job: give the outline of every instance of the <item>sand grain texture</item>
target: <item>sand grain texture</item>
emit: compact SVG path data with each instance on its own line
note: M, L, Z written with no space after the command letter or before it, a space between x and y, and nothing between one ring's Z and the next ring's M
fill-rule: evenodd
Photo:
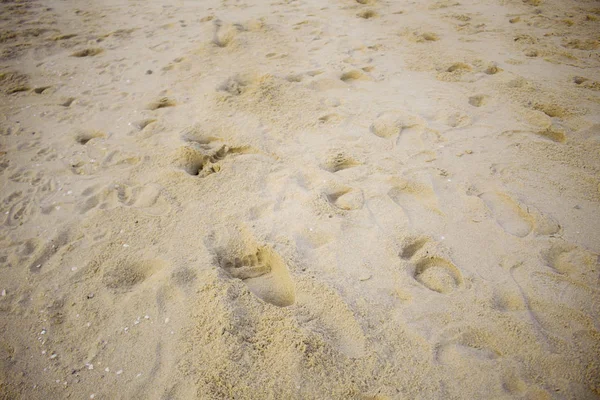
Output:
M206 1L151 1L8 0L0 2L0 399L6 399L522 399L598 399L600 395L600 109L599 7L593 1L429 0L419 2L374 0Z

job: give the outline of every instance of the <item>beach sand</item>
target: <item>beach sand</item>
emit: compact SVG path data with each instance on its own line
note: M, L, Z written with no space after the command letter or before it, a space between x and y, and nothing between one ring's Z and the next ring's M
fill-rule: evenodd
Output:
M173 0L161 1L2 0L0 7L0 399L589 399L600 398L600 8L597 1L553 0L327 0Z

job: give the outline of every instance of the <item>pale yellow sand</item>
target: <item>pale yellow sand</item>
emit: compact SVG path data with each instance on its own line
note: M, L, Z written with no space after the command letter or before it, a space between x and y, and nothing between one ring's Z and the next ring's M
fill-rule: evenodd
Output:
M600 397L600 55L600 8L595 1L528 0L400 1L383 0L29 1L4 0L0 5L0 213L0 399L587 399Z

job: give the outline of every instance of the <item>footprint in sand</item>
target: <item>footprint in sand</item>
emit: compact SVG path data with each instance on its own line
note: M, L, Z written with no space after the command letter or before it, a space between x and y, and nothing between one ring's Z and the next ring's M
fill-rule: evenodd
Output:
M156 110L164 108L173 107L177 105L177 103L172 99L168 97L162 97L148 104L147 107L148 110Z
M167 262L161 259L150 259L137 261L121 260L109 265L103 270L102 281L106 287L117 293L122 293L127 292L139 285L155 273L169 265Z
M38 214L39 205L33 199L29 198L24 198L13 205L7 213L8 213L4 224L10 227L19 226L29 221L33 218Z
M81 145L87 145L91 140L96 139L104 138L107 136L103 132L94 130L80 130L80 131L76 133L74 138L77 143Z
M363 194L361 190L353 189L349 187L336 187L326 191L325 195L329 203L335 207L342 210L354 210L361 209L364 204L364 198Z
M231 147L225 144L221 144L220 146L215 148L210 141L206 142L199 142L192 140L188 140L191 146L180 147L175 153L173 157L175 166L193 176L198 176L202 178L206 177L221 170L221 162L231 155L242 154L257 153L257 151L248 146Z
M351 156L348 155L341 151L340 152L334 153L329 156L322 165L323 169L333 173L354 167L361 165L361 163Z
M421 237L410 240L402 249L400 253L400 257L405 260L410 261L414 264L413 278L429 290L444 294L448 294L453 292L463 285L463 278L461 272L453 263L442 257L429 255L429 251L425 251L427 245L431 242L429 238L425 237Z
M90 57L98 55L104 52L104 50L100 48L87 48L75 52L70 55L73 57L81 58L84 57Z
M455 329L451 329L447 332L443 332L443 336L452 336L447 339L441 340L436 347L436 360L442 364L447 365L455 365L459 363L472 362L490 362L502 356L501 352L496 349L494 335L485 331L474 329L456 330L456 335L451 335Z
M228 257L218 255L218 264L227 274L233 278L240 279L246 284L252 293L265 302L281 307L285 307L291 305L295 302L295 289L287 268L282 258L273 250L267 247L260 247L255 252L241 257Z
M553 243L549 250L542 253L542 257L546 264L559 274L568 276L568 277L582 281L587 281L592 282L600 269L600 255L596 254L577 246L567 242L559 242Z
M398 178L394 180L394 186L388 191L387 196L397 205L403 210L413 227L422 227L435 223L439 223L443 214L440 208L440 204L439 199L432 185L425 180L420 181L407 180Z
M62 252L63 248L68 248L70 244L77 240L72 231L66 230L59 234L53 239L48 242L37 254L30 254L35 257L34 261L30 264L29 269L31 273L38 273L43 270L45 270L52 258L58 253Z
M366 341L363 329L357 319L356 313L340 293L336 290L315 280L299 282L299 291L296 306L295 315L302 328L307 330L310 334L318 337L338 352L350 358L360 358L365 355Z
M509 196L503 193L497 192L487 192L479 195L493 215L498 224L509 234L519 237L525 237L533 230L533 218L524 210Z
M165 214L171 209L167 202L161 195L162 188L156 184L150 184L143 186L130 186L126 184L113 184L98 190L94 187L87 188L81 194L88 197L79 208L80 213L83 214L93 209L112 209L119 206L137 208L150 215L161 215Z
M212 41L213 44L220 48L224 48L230 46L238 34L243 28L238 24L227 24L222 21L218 19L213 21L214 27L214 31Z
M424 286L433 291L440 293L447 294L452 292L458 288L462 283L462 277L458 268L446 259L439 257L428 257L417 262L414 274L414 278Z
M377 136L383 138L396 138L404 132L405 134L412 130L420 134L426 127L426 121L418 116L402 110L397 110L395 111L386 111L378 115L371 125L370 132Z
M367 10L360 11L357 15L359 18L366 19L372 19L378 17L379 15L376 11L371 9L367 9Z

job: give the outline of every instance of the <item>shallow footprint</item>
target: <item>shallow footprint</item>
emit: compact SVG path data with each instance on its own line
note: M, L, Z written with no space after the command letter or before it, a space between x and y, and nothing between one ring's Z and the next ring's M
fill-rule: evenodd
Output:
M281 307L285 307L291 305L295 302L295 289L287 268L282 258L276 252L271 249L266 247L262 247L257 250L255 254L248 255L241 258L237 257L233 259L220 259L219 264L231 277L243 280L253 294L262 300L271 304Z
M487 192L478 196L483 200L485 204L492 213L498 224L509 234L519 237L525 237L530 233L533 227L532 217L525 211L509 196L503 193L497 192Z

